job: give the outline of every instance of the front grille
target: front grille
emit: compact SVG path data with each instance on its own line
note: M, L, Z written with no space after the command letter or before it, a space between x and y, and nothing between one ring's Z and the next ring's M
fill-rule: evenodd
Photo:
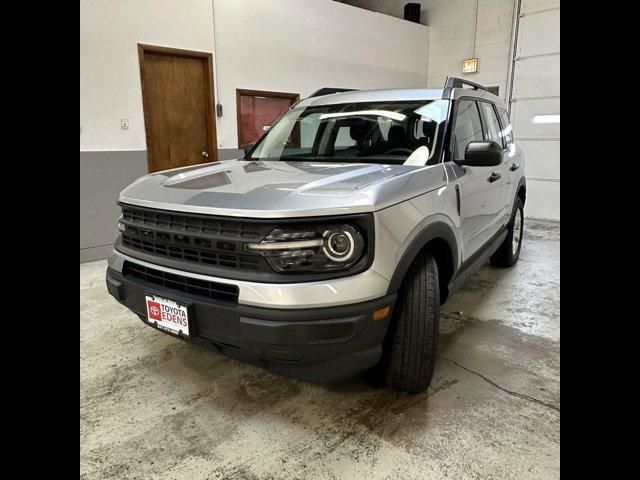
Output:
M185 248L177 245L165 244L137 238L128 231L123 234L123 244L128 247L159 255L168 257L213 265L218 265L223 267L259 270L259 266L260 258L254 257L223 254L218 253L206 249L190 248Z
M183 292L207 298L232 302L237 303L239 292L238 286L216 282L196 279L180 275L170 273L136 264L129 262L124 262L123 271L123 276L127 276L136 278L148 283Z
M212 217L151 210L137 207L123 206L121 222L126 226L122 235L122 242L126 247L158 256L225 268L258 271L272 271L263 257L258 254L244 251L244 244L258 242L265 238L274 227L271 223L252 223Z
M222 238L245 239L253 241L262 240L274 226L226 219L222 220L212 217L200 216L170 212L164 212L145 209L135 207L123 206L122 211L124 223L149 227L157 227L165 230L218 236Z

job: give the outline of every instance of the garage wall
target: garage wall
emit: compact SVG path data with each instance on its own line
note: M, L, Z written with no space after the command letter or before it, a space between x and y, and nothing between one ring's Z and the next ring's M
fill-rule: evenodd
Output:
M501 97L506 100L508 92L510 59L514 18L514 9L518 0L420 0L421 8L421 23L429 26L428 87L442 88L447 76L461 76L462 60L478 56L479 60L479 72L474 74L464 74L465 78L490 86L498 86ZM384 14L403 18L406 0L337 0L344 3Z
M213 21L211 0L192 0L185 2L174 0L81 0L80 5L80 260L87 261L104 258L110 253L117 232L115 224L119 213L115 203L120 190L147 171L146 150L137 43L150 43L192 50L213 51ZM121 118L129 119L129 127L126 131L119 127Z
M506 99L510 60L510 53L515 0L423 0L422 20L429 26L430 38L427 85L433 88L442 88L447 76L463 76L468 79L488 86L498 86L500 97ZM462 60L477 57L479 61L478 73L462 75Z
M425 26L328 0L272 0L268 2L249 0L214 0L219 88L219 100L224 108L224 115L218 122L218 140L220 148L237 148L235 88L244 88L299 93L302 99L323 86L360 88L425 87L427 71L428 30Z
M404 19L404 7L406 3L410 3L406 0L336 0L336 1L383 14L393 16L399 18ZM421 3L420 1L412 0L412 3ZM422 20L421 23L425 24Z
M424 16L430 31L430 39L427 82L429 87L441 87L448 75L457 75L487 85L499 85L500 96L510 102L511 116L515 137L525 154L528 191L525 213L528 217L555 220L560 220L560 123L534 123L534 116L560 114L560 71L559 67L560 49L560 0L477 0L477 31L475 56L479 58L479 73L465 75L460 72L462 59L473 57L473 44L476 9L476 0L423 0Z
M511 116L515 137L525 154L528 193L527 197L526 214L530 217L556 220L560 219L560 6L559 0L520 0L513 68L513 84L511 96ZM540 116L558 115L558 123L536 123L541 120Z
M213 21L211 0L191 0L184 2L177 0L80 0L80 151L133 151L146 149L137 43L149 43L186 49L212 52L214 48ZM129 129L123 131L120 127L120 118L129 118Z
M268 2L247 0L135 0L80 0L80 132L81 210L80 252L81 262L106 258L117 235L116 220L119 214L116 202L119 191L132 181L146 172L146 147L137 46L139 42L178 48L213 52L217 79L216 100L223 105L224 115L217 119L219 159L235 158L240 152L237 147L235 88L245 88L295 92L304 97L323 86L363 88L418 87L426 84L428 37L427 27L328 0L272 0ZM120 129L120 118L129 119L129 129Z
M355 88L424 87L427 69L428 29L424 26L327 0L273 0L266 2L251 0L139 0L132 2L121 0L81 0L80 151L129 151L146 149L137 46L138 42L188 49L215 52L218 90L216 100L224 105L224 116L218 119L218 148L237 148L235 108L235 88L293 91L304 96L323 86L350 86ZM129 118L129 130L120 129L120 118ZM214 12L218 47L214 49Z

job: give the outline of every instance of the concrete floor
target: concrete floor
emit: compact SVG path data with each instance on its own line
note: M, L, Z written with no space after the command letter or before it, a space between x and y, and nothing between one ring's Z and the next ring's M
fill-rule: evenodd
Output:
M559 477L559 224L528 221L521 259L514 268L505 270L484 266L443 308L439 357L431 389L420 395L399 394L374 385L363 376L327 387L288 379L198 348L151 329L108 295L104 284L105 260L80 265L81 478L253 479L364 478L368 480L409 478L504 479L543 479Z

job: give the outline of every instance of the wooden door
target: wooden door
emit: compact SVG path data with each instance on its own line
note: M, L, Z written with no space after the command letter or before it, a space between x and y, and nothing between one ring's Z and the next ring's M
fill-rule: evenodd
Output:
M299 100L299 94L256 90L236 89L237 113L238 143L239 148L244 148L248 145L256 142L270 127L274 121L292 105Z
M139 44L139 52L147 150L148 171L150 172L214 161L217 157L213 86L212 54Z

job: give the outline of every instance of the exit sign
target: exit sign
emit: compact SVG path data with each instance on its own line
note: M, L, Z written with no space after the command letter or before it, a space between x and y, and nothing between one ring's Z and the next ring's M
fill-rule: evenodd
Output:
M469 59L463 60L462 71L462 73L476 73L478 70L478 59L476 58L471 58L473 59Z

